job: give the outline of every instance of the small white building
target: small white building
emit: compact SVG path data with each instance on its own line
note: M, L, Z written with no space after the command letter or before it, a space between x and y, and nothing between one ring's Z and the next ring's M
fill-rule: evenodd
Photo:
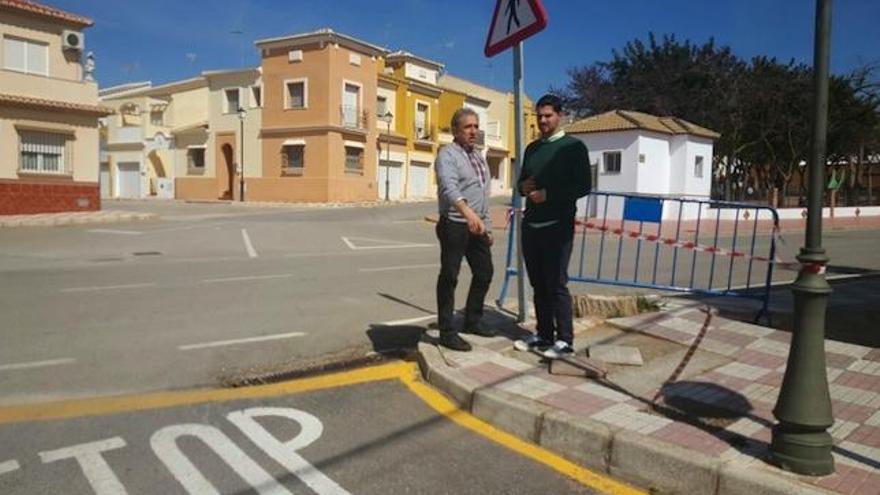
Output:
M702 199L709 199L712 176L713 143L721 136L716 132L675 117L661 117L633 111L615 110L576 121L566 127L566 132L584 142L588 149L593 172L593 190L605 192L643 194ZM610 200L608 207L607 218L622 218L623 201ZM601 200L590 206L591 213L603 216L606 208ZM665 205L662 218L675 218L678 214L677 209ZM695 218L697 209L685 208L682 218ZM581 216L585 210L587 201L582 199L578 209Z

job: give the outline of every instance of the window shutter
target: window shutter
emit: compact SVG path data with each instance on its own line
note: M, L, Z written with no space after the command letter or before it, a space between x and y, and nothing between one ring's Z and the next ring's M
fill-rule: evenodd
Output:
M25 58L25 42L10 38L4 38L4 68L22 71L26 71Z

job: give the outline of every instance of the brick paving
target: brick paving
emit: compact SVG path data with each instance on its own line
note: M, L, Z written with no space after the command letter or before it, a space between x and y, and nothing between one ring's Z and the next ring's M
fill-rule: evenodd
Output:
M524 360L513 359L527 354L513 352L509 342L488 341L478 360L461 353L447 353L460 372L485 386L493 386L575 415L600 421L612 427L631 431L705 455L720 459L762 463L768 469L776 469L768 465L771 428L776 423L772 413L784 372L790 336L783 332L725 319L713 314L707 334L699 349L727 356L726 363L688 377L686 381L667 385L657 407L650 406L657 389L639 395L629 394L583 377L550 375L545 364L523 366ZM798 476L801 481L844 494L877 493L876 487L880 486L880 352L876 349L827 340L827 364L835 423L829 430L835 443L836 473L818 478ZM669 311L610 320L615 326L688 346L692 344L707 317L705 309L693 303L675 301ZM721 417L683 417L676 407L680 400L705 406L710 411L722 411ZM503 359L488 357L493 350L504 354Z

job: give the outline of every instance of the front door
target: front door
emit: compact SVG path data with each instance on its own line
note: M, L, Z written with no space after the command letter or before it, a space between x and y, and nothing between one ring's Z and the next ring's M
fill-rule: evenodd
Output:
M140 186L141 182L140 166L140 162L119 162L117 165L117 189L119 198L139 198L141 194Z

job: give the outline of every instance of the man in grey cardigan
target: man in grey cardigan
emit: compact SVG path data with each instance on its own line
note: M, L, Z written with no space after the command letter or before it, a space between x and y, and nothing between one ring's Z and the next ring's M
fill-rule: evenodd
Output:
M483 157L475 147L479 133L479 121L477 113L468 108L461 108L454 113L451 124L455 142L440 148L435 164L438 188L439 220L435 230L441 246L441 267L437 282L438 325L440 332L440 344L453 350L468 351L472 348L469 343L460 337L452 325L454 305L454 293L463 256L473 272L465 309L464 332L491 337L492 332L478 325L482 316L485 297L492 279L493 269L490 247L493 243L489 213L489 197L490 179L488 167Z

